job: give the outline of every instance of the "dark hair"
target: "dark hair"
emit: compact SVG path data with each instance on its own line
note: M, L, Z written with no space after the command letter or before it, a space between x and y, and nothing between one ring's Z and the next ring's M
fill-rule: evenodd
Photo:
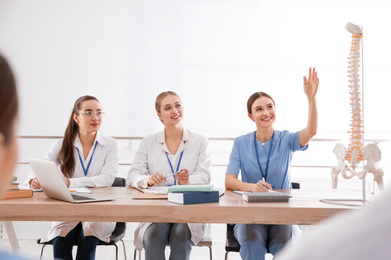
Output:
M258 98L263 97L263 96L268 98L272 100L274 105L275 105L275 103L272 97L266 93L264 92L255 92L255 93L251 95L247 102L247 110L249 114L253 114L252 113L251 109L253 104Z
M16 82L13 73L9 64L5 58L0 54L0 131L4 136L5 144L9 143L13 134L12 128L14 120L18 113L18 100L16 86Z
M162 100L166 97L170 95L172 95L176 96L180 99L179 95L176 93L172 91L167 91L160 93L156 98L155 103L155 107L156 111L160 113L160 109Z
M78 115L81 108L81 104L85 101L90 100L94 100L98 102L100 101L92 96L86 95L77 99L75 103L66 129L64 135L62 146L57 157L58 161L59 161L61 166L61 170L65 177L70 178L72 177L75 169L75 164L73 144L79 131L79 127L73 118L74 114Z

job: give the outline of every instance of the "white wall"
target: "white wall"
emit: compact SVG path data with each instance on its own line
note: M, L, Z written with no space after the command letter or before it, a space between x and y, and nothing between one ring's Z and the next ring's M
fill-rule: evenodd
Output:
M92 94L98 97L107 113L104 129L107 134L117 136L141 136L161 130L161 125L155 115L153 103L157 94L164 90L171 89L178 92L183 98L187 114L186 127L209 136L235 136L251 130L255 127L246 115L245 102L253 92L263 90L270 93L276 100L279 116L276 128L298 130L305 126L307 113L305 96L302 90L302 76L307 74L309 65L318 69L321 82L318 97L320 118L319 123L319 135L325 136L331 133L343 135L348 127L347 78L347 60L349 41L349 34L344 28L347 21L364 25L366 128L369 136L382 137L391 131L391 122L382 122L381 110L387 102L387 96L381 94L389 84L387 75L391 68L391 55L387 48L390 38L387 27L391 21L387 13L391 6L391 2L379 0L353 1L322 1L214 0L210 1L184 0L105 1L101 0L68 1L34 0L0 0L0 51L8 57L14 66L18 79L22 106L20 135L62 135L72 106L76 98L85 94Z
M107 114L103 128L104 133L111 136L142 136L162 130L162 126L154 110L154 98L163 90L174 90L182 96L186 111L185 127L210 137L233 137L254 130L254 125L246 116L246 100L254 91L265 91L272 95L277 104L278 118L275 129L301 130L305 125L307 113L306 98L302 89L302 76L307 74L308 66L315 66L319 72L320 86L318 94L319 124L318 138L348 138L349 116L347 78L347 60L350 34L343 28L348 21L364 25L365 89L365 126L367 138L391 139L391 122L385 114L388 96L384 94L390 86L391 54L388 50L391 2L379 0L340 0L336 1L310 0L163 0L123 1L85 0L81 1L49 0L0 0L0 52L9 58L17 75L21 105L19 135L63 135L73 103L81 95L90 94L99 98ZM326 153L323 145L314 144L312 150L297 156L297 164L332 164L334 159L331 144ZM21 140L19 161L25 161L30 157L42 157L52 141L42 143ZM215 142L212 146L214 163L226 163L231 144ZM131 162L137 147L137 142L122 141L121 162ZM383 157L381 165L390 174L390 143L382 143ZM218 187L223 185L225 167L214 167L212 180ZM293 174L299 178L307 178L315 173L296 169ZM17 175L23 178L29 170L28 166L18 166ZM315 172L328 179L328 169ZM120 175L125 176L129 167L121 167Z

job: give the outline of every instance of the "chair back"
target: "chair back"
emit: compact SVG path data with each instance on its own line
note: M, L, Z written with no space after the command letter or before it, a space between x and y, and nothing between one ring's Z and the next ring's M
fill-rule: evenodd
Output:
M234 228L235 224L227 224L226 240L226 244L225 247L226 251L235 252L239 252L240 250L240 246L237 240L234 235Z
M115 243L122 239L125 235L126 231L126 223L124 222L118 222L117 221L116 226L110 237L110 243Z
M113 242L115 243L120 240L125 236L126 230L126 223L124 222L117 222L114 230L111 235L110 240L111 244ZM125 187L126 185L126 179L121 177L116 177L112 185L112 187Z
M112 185L112 187L126 187L126 179L121 177L116 177Z

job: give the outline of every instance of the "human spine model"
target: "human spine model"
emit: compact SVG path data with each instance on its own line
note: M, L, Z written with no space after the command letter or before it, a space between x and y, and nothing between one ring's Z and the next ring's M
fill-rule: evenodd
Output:
M364 127L364 123L362 113L362 96L360 80L361 45L362 39L362 30L359 26L349 23L345 27L352 35L350 53L348 59L348 71L351 114L350 135L350 141L347 149L346 160L354 172L358 164L363 160L362 156Z
M332 185L333 188L337 188L338 182L338 175L341 171L343 178L348 179L357 176L361 179L365 179L366 173L370 172L374 174L374 180L378 183L379 189L383 189L383 171L375 166L381 157L381 152L376 144L367 144L372 148L364 150L366 153L363 159L363 149L364 139L363 141L364 130L364 124L362 106L362 95L360 70L361 64L361 50L363 33L361 27L348 22L344 28L351 33L351 46L348 61L348 69L349 87L351 114L350 132L350 138L347 150L344 145L340 143L335 146L334 151L339 164L331 169ZM367 160L367 164L364 166L364 170L358 174L355 169L362 160ZM349 171L349 176L347 173Z

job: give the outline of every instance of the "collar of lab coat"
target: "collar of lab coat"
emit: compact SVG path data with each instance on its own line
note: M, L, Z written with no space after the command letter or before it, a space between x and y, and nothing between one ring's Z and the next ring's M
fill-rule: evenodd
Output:
M178 154L185 150L186 146L186 142L190 139L190 131L185 129L183 129L182 140L180 145L176 153L177 154ZM158 134L158 141L161 145L161 147L163 151L169 153L167 154L171 154L169 151L167 146L165 142L165 132L164 130Z
M94 143L95 144L96 140L100 145L104 146L106 145L104 137L99 133L101 132L98 132L95 138ZM75 147L82 150L82 147L81 142L79 138L79 134L77 134L76 138L73 145Z

